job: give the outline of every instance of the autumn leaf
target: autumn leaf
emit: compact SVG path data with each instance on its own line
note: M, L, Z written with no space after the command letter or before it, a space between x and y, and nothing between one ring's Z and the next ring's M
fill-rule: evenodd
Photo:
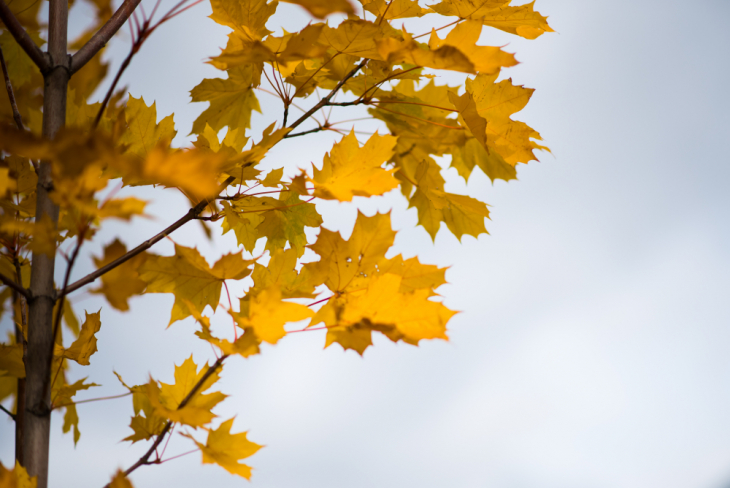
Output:
M219 392L202 394L218 381L219 375L217 371L210 375L190 398L184 406L180 407L183 400L187 398L206 373L208 366L201 367L199 371L191 356L183 364L175 367L175 384L160 383L159 387L156 382L151 380L147 386L147 394L156 414L173 422L177 422L197 428L207 424L216 416L211 411L213 407L225 399L226 395Z
M0 377L25 378L25 365L23 361L23 348L21 343L9 345L7 344L0 344Z
M393 0L389 1L381 0L360 0L364 8L378 18L386 21L404 18L421 17L429 11L420 7L417 0Z
M225 469L230 473L250 479L251 475L251 468L239 461L251 456L263 447L248 440L246 432L235 434L230 433L234 419L229 419L221 424L217 429L208 431L208 437L205 445L197 441L190 435L182 434L193 440L202 452L202 463L207 464L217 464Z
M148 283L139 278L139 269L147 257L148 253L140 253L101 276L101 286L90 291L94 293L103 294L112 307L124 312L129 309L128 300L133 296L142 294ZM126 247L118 238L104 248L104 256L101 258L93 257L94 262L97 269L102 267L125 255L127 251Z
M165 418L160 416L155 413L155 409L152 405L148 393L147 385L138 385L130 387L126 384L118 373L114 372L120 382L132 395L134 414L131 420L130 427L133 431L133 434L123 439L123 441L130 441L134 443L140 440L147 440L161 433L166 422Z
M80 438L79 421L78 413L75 405L72 400L77 392L86 390L92 387L101 386L94 383L85 383L87 378L83 378L72 384L64 384L60 382L54 385L51 393L52 401L54 408L65 408L64 421L62 428L63 433L69 433L73 428L73 435L75 446Z
M510 0L443 0L438 4L429 6L432 10L443 15L452 16L479 21L486 25L529 39L534 39L546 32L554 32L547 23L547 18L534 11L534 0L528 4L517 6L510 6Z
M253 261L243 259L241 253L225 255L210 268L205 260L196 249L182 246L175 244L175 256L166 257L158 256L149 256L139 269L139 278L147 283L146 293L172 293L176 296L169 324L190 316L189 309L185 302L189 301L197 310L202 311L208 304L215 310L219 302L221 289L224 281L228 279L239 280L247 276L252 272L249 268Z
M232 314L242 328L251 328L261 340L273 344L286 335L284 327L285 323L300 321L311 317L315 314L311 309L303 305L283 301L281 291L275 285L261 291L247 301L247 314Z
M211 19L220 24L231 28L238 32L251 40L259 40L270 33L265 26L267 21L275 12L278 4L275 0L269 3L265 0L211 0L212 12Z
M307 10L310 14L319 19L323 19L327 16L334 13L355 14L354 10L351 4L346 0L282 0L288 3L299 5Z
M82 326L78 337L69 348L63 348L57 345L54 354L61 357L73 360L82 365L90 365L89 359L97 350L97 340L95 335L100 329L101 325L100 312L90 314L86 312L86 319Z
M169 144L176 134L174 127L173 115L166 116L157 124L157 114L155 101L148 107L144 101L143 97L135 98L130 94L124 113L127 123L127 129L121 138L120 142L128 146L128 152L143 157L160 143Z
M323 321L327 327L327 336L325 348L335 342L340 343L344 349L352 349L362 354L367 347L372 344L371 335L372 331L379 331L395 342L400 340L416 345L422 339L446 339L446 323L456 313L448 309L440 303L429 300L429 290L420 289L404 293L400 290L403 278L397 275L386 273L372 278L364 290L354 290L330 300L320 309L312 320L312 325Z
M194 121L191 133L201 134L208 124L215 132L227 126L231 129L237 129L241 131L250 128L251 113L254 111L261 112L259 103L254 93L252 83L252 69L246 67L229 70L227 79L205 79L190 92L193 102L210 102L209 107Z
M117 472L112 479L109 484L109 488L134 488L130 480L126 476L120 468Z
M320 261L305 264L304 269L311 274L313 282L317 284L324 283L333 293L341 293L358 286L358 279L365 278L374 271L379 261L385 257L385 253L393 244L396 234L391 228L390 214L377 214L371 217L367 217L359 212L350 240L345 241L339 232L333 232L323 228L320 233L316 242L309 247L320 256Z
M354 196L366 196L381 195L397 187L399 182L392 176L395 170L386 170L382 168L383 163L387 162L393 154L393 148L396 143L396 138L390 135L382 136L374 134L361 149L355 135L353 130L334 146L331 152L325 155L322 170L314 169L314 178L310 180L314 185L314 196L325 199L335 199L341 201L351 201Z
M6 469L0 462L0 488L37 488L37 477L30 477L25 468L16 460L14 469L10 470Z

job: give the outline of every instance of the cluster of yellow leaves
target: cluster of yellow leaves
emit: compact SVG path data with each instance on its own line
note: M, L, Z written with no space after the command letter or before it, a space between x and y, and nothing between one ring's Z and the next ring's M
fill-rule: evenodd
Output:
M513 53L479 43L485 25L531 40L553 30L533 4L512 6L510 0L445 0L424 7L415 0L361 0L357 9L347 0L283 0L301 7L319 21L335 13L348 16L341 23L312 21L296 32L273 33L266 26L279 7L277 0L211 0L212 20L230 29L226 46L208 62L226 75L204 80L190 91L191 101L209 104L192 124L193 147L179 149L171 143L177 135L173 114L158 118L156 103L115 92L104 112L89 99L108 72L99 55L72 78L68 94L67 126L50 141L41 137L43 76L1 26L0 41L26 130L11 128L12 112L5 96L0 100L0 274L28 287L31 251L52 255L66 239L90 240L106 220L144 216L146 202L132 196L116 197L120 186L158 186L179 190L194 204L205 205L205 220L221 223L222 233L233 232L242 251L224 255L211 267L195 248L176 245L172 257L141 252L102 275L93 293L103 295L114 309L128 311L130 298L145 293L172 293L175 297L169 324L192 316L200 325L196 335L214 346L224 357L260 354L262 343L276 344L295 326L300 330L326 329L325 348L335 343L361 354L373 343L373 332L416 346L423 339L447 339L447 324L454 313L437 300L436 289L446 282L444 268L420 263L418 258L386 257L396 240L389 214L359 215L349 238L324 228L315 200L356 201L355 197L378 197L398 188L417 212L419 223L434 240L443 226L457 238L486 234L487 204L475 198L446 191L441 162L446 161L467 181L477 166L491 181L516 179L516 165L536 160L534 150L545 150L538 132L511 117L525 107L534 91L500 78L502 70L518 64ZM159 437L172 423L208 432L205 444L188 433L202 453L204 463L214 463L248 480L252 468L240 462L260 449L242 433L231 434L233 418L217 424L213 409L226 395L209 391L218 380L220 362L200 369L191 357L176 367L172 385L154 380L127 388L133 400L132 434L124 440L135 442ZM344 93L347 101L324 98L322 108L340 111L349 106L367 106L369 115L388 131L358 142L356 130L345 133L319 163L289 179L281 166L265 172L260 164L272 148L293 136L289 110L321 90ZM100 312L88 314L80 325L68 300L60 311L75 340L66 348L61 333L56 339L53 364L52 407L65 409L63 430L79 440L75 394L97 385L83 380L67 381L68 362L89 366L101 327ZM25 376L22 346L18 337L0 346L0 401L13 394L17 379ZM247 280L248 287L235 308L229 302L226 319L233 322L233 339L222 337L205 310L217 311L226 280ZM284 103L284 119L265 128L259 136L250 133L253 112L262 112L255 90L271 88ZM58 225L47 216L35 219L38 162L50 165L52 185L43 185L60 209ZM37 1L17 0L15 6L21 23L38 46L43 44ZM94 24L71 43L77 50L112 13L110 0L93 0ZM402 21L427 15L446 17L444 28L416 34ZM100 269L127 255L127 246L116 239L93 262ZM0 486L32 486L21 466L10 472L0 467ZM465 76L463 87L436 84L432 70L448 70ZM13 298L13 320L25 335L20 298ZM245 259L243 251L252 253L262 238L269 258ZM335 130L325 112L317 127L302 131ZM113 478L111 487L132 488L122 472ZM7 286L0 293L0 313L13 294ZM320 229L315 243L309 242L306 229ZM319 258L302 262L308 247Z

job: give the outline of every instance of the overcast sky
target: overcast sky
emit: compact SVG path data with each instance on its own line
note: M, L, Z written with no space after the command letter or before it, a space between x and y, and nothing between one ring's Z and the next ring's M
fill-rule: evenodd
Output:
M506 46L523 63L502 74L537 90L527 109L516 116L537 129L554 152L527 166L519 165L519 181L494 183L475 173L466 188L453 170L445 171L451 189L466 192L491 204L490 235L460 243L443 231L433 243L399 196L319 206L328 228L350 233L358 206L368 214L393 208L397 252L450 267L442 293L446 306L462 312L450 322L450 341L425 342L418 348L379 339L363 358L336 345L323 351L324 332L293 335L249 360L234 359L223 370L222 390L231 395L218 411L224 419L236 414L235 428L266 447L248 461L255 469L251 485L264 488L465 487L518 488L722 488L730 482L730 231L729 160L725 146L730 138L730 1L576 1L538 0L536 5L557 32L532 41L488 31L482 41ZM112 368L131 383L144 383L149 375L171 382L173 368L192 353L200 363L213 357L209 347L193 336L194 325L185 321L165 330L173 300L170 294L132 299L133 313L119 314L95 297L78 296L77 312L103 310L98 349L90 368L74 368L73 378L87 375L102 386L86 397L121 393ZM206 104L189 104L188 91L203 78L219 76L204 60L224 45L227 31L206 18L210 4L198 6L157 31L123 78L133 95L157 101L158 117L173 113L182 137ZM79 406L82 436L75 451L71 436L60 434L61 417L54 417L50 474L54 487L102 486L116 468L130 466L147 447L118 442L129 433L130 398ZM201 466L198 453L141 469L131 477L136 486L240 486L247 483L215 466ZM182 200L149 192L157 219L103 230L103 243L118 235L133 247L185 213ZM266 161L265 169L285 165L290 170L319 161L335 139L325 135L283 143ZM229 235L208 244L197 226L173 234L178 243L197 246L211 261L236 247ZM308 21L294 6L284 6L268 26L300 27ZM0 461L12 463L12 424L0 419ZM255 118L256 139L265 120L276 118L280 105L259 95L266 115ZM118 63L128 48L128 37L115 40L109 53ZM189 442L176 435L166 453L173 456L190 449ZM91 268L88 256L76 272L80 276ZM163 243L156 252L171 253L171 243ZM99 255L100 242L87 248Z

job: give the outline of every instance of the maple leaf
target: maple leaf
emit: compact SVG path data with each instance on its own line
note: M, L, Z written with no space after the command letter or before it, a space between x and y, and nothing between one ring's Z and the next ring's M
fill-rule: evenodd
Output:
M126 476L124 472L120 468L109 483L109 488L134 488L130 480Z
M83 378L72 384L61 384L55 385L51 392L54 408L65 407L64 422L62 429L63 433L68 433L72 428L75 446L80 438L80 431L78 427L79 419L76 405L72 403L72 399L78 391L86 390L92 387L101 386L94 383L84 383L87 378Z
M416 345L423 339L446 339L446 323L455 313L439 303L428 300L430 293L424 288L405 293L400 290L402 278L396 274L385 273L372 278L365 289L351 291L344 295L330 300L317 313L311 323L324 322L327 327L326 347L337 341L346 349L355 349L360 355L371 343L371 331L379 331L395 342L399 340Z
M219 24L227 26L235 30L244 36L251 40L259 40L271 33L265 27L267 21L275 12L278 5L278 1L273 1L269 3L265 0L211 0L211 4L213 12L210 18Z
M418 17L425 15L429 11L420 7L417 0L394 0L387 2L384 0L360 0L360 2L366 10L376 16L378 19L391 20L403 18Z
M516 167L505 162L501 155L494 150L488 153L476 139L469 139L462 147L455 147L452 153L451 167L455 168L462 177L467 181L475 166L480 168L491 180L500 179L507 181L516 179Z
M247 67L228 70L228 79L205 79L190 92L193 102L210 102L209 107L194 121L191 133L201 134L208 124L215 132L227 126L231 129L237 129L241 131L250 128L251 114L254 110L261 113L260 107L252 86L252 69Z
M23 348L22 344L15 344L11 345L5 344L0 344L0 377L25 378L25 365L23 361Z
M488 147L495 150L505 162L514 166L518 163L526 163L537 158L534 155L534 149L548 149L530 140L534 139L541 140L540 135L524 123L512 120L510 116L525 107L534 90L511 84L511 79L505 80L495 83L498 74L488 75L479 75L474 79L466 79L466 89L473 99L479 116L487 120L486 133L486 139Z
M247 300L245 305L247 309L245 314L232 314L242 328L251 328L259 339L274 344L287 334L283 326L287 323L298 321L313 317L314 313L311 309L303 305L283 301L281 292L275 285L262 290Z
M381 136L375 133L361 149L355 135L353 130L334 146L331 152L325 155L322 170L314 169L314 178L309 180L314 183L314 196L325 199L335 199L341 201L351 201L354 196L366 196L381 195L397 187L399 182L392 176L395 170L385 170L381 166L393 156L393 149L397 141L395 137L389 135Z
M442 222L446 223L449 230L460 240L464 234L471 235L475 237L482 233L487 233L484 223L484 217L489 218L489 213L486 204L470 197L446 192L432 187L428 184L426 164L422 164L419 169L417 190L410 201L410 207L416 207L418 211L419 224L423 226L434 240Z
M82 324L79 336L68 349L57 345L54 354L61 357L73 360L82 365L90 365L89 359L97 350L97 341L95 334L99 331L101 326L100 315L100 309L99 312L90 314L85 311L86 317L85 322Z
M175 256L166 257L158 256L149 256L139 269L139 278L147 283L146 293L174 293L175 299L169 324L190 316L189 309L185 302L189 301L197 310L202 311L208 304L215 310L218 304L223 283L227 279L240 280L252 273L249 267L254 262L242 259L242 253L224 255L210 268L205 260L195 248L190 248L175 244Z
M0 488L37 488L37 477L30 477L25 468L23 468L16 459L14 469L10 470L6 469L0 462Z
M377 264L384 256L387 250L392 246L396 234L391 228L390 214L377 214L371 217L367 217L359 211L350 240L344 241L339 232L335 232L322 228L316 242L309 247L320 256L320 260L312 263L306 263L303 269L311 274L313 284L324 284L335 293L341 293L358 286L359 280L374 272Z
M327 16L334 13L342 13L350 15L355 13L351 4L346 0L282 0L288 3L296 4L306 9L310 14L319 19L323 19Z
M148 255L147 253L140 253L127 261L101 276L101 286L90 291L94 294L103 294L111 306L121 311L129 310L128 299L135 295L141 295L148 283L139 278L139 268L144 262ZM120 240L116 239L104 248L104 258L93 258L96 267L100 268L127 254L126 246Z
M133 431L133 434L123 439L125 441L130 441L134 443L140 440L147 440L161 433L166 422L166 419L156 414L148 395L147 385L138 385L130 387L126 384L118 373L114 372L121 384L132 393L134 414L131 420L130 427Z
M546 32L555 32L547 23L547 18L534 11L534 0L528 4L517 6L509 6L510 0L443 0L440 4L428 6L435 12L448 16L457 16L463 19L469 19L480 21L484 24L529 39L535 39Z
M249 291L248 296L255 290L263 290L271 287L275 287L280 290L282 298L314 298L315 284L312 283L307 269L303 269L298 273L296 269L298 255L296 250L291 248L284 250L276 250L271 253L271 257L266 267L256 262L251 276L254 282L254 287Z
M208 431L208 436L205 446L189 435L183 434L193 440L202 452L202 463L207 464L218 464L230 473L250 479L251 475L251 468L239 461L254 454L263 447L248 440L246 432L235 434L230 433L234 419L229 419L221 424L217 429Z
M301 256L307 243L304 227L319 227L322 223L322 218L317 212L314 204L301 200L299 194L295 192L283 191L279 195L279 199L272 202L272 208L266 210L263 214L263 220L256 228L259 236L267 238L265 249L271 251L284 248L287 243Z
M191 313L201 326L201 330L194 333L201 339L219 348L223 354L231 355L232 354L238 354L245 358L254 355L259 354L260 350L259 348L261 341L255 334L252 328L244 328L244 334L242 335L232 343L230 341L213 336L211 332L210 319L202 315L189 303ZM235 321L238 314L229 310L229 313Z
M149 107L145 103L143 97L135 98L130 94L124 113L127 123L127 129L121 137L120 142L128 146L128 152L144 157L150 151L160 143L169 144L176 134L174 127L173 115L166 116L157 125L157 115L155 101Z
M191 356L180 365L175 367L175 384L160 383L160 387L151 379L147 386L147 393L150 403L154 408L155 414L168 419L173 422L177 422L197 428L208 424L216 415L211 412L212 408L225 399L226 395L219 392L214 392L207 394L202 394L220 379L217 371L208 377L184 406L180 407L181 402L190 394L207 371L207 367L202 367L199 371Z

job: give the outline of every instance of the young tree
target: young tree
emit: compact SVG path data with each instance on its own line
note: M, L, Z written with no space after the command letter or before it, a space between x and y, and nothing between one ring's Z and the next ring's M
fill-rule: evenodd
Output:
M0 171L1 305L11 300L13 330L9 342L0 346L0 400L14 397L14 408L2 408L16 423L16 463L13 471L0 467L0 486L47 486L51 412L64 410L63 430L79 438L76 394L95 384L70 379L69 362L89 366L101 325L101 312L88 313L80 325L67 297L94 282L111 307L126 312L130 297L146 293L174 293L170 324L187 318L198 322L198 337L214 346L216 360L200 367L190 359L175 368L175 383L122 384L133 400L132 432L125 440L151 443L138 461L113 479L111 486L130 486L126 476L140 467L158 462L156 449L177 425L201 429L185 434L202 453L204 463L217 463L230 472L249 479L251 468L240 462L260 449L242 433L231 433L232 419L218 423L212 410L226 396L210 391L228 357L258 355L261 343L277 344L297 321L309 330L326 329L325 347L335 343L363 354L374 332L415 346L423 339L446 339L447 323L454 313L434 298L446 271L413 258L384 257L395 241L389 214L359 215L348 240L324 227L315 202L378 196L397 189L417 210L419 223L434 239L442 224L458 238L485 233L486 204L468 196L446 192L438 158L449 155L451 164L465 180L477 166L491 179L515 179L515 165L534 160L540 134L510 116L525 107L533 91L499 78L500 70L518 64L513 54L478 43L484 25L532 40L552 30L532 5L510 6L510 0L446 0L424 7L415 0L361 0L357 7L346 0L284 0L302 6L315 19L297 32L276 34L266 27L277 8L277 0L211 0L214 21L231 29L226 47L208 62L228 76L204 80L191 91L192 101L210 103L192 125L192 147L171 147L176 133L171 115L158 122L155 106L117 90L118 81L148 37L161 25L199 2L183 0L166 13L137 11L140 0L126 0L113 14L110 0L93 0L97 21L69 45L67 0L50 0L46 25L38 0L0 1L0 56L7 94L0 103ZM69 277L85 242L91 241L107 219L129 220L144 214L145 202L133 196L118 197L119 189L146 185L179 190L191 203L178 220L131 251L118 240L107 244L94 272L74 282ZM222 256L211 268L197 250L176 244L173 257L153 254L153 245L193 220L219 223L223 233L233 231L242 250ZM285 177L283 167L263 174L257 167L272 147L322 130L343 134L318 166ZM133 44L101 102L89 101L109 72L100 55L108 41L129 20ZM386 135L343 130L330 117L362 106ZM263 129L251 130L251 112L260 110L256 92L276 95L282 102L281 119ZM408 21L426 15L444 17L443 25L426 33L411 32ZM432 69L463 73L465 85L452 87L433 82ZM235 307L226 281L248 279L248 289ZM224 289L227 321L210 325ZM305 227L320 229L315 242L308 243ZM257 242L265 242L266 254L253 255ZM64 340L62 322L72 337ZM56 267L58 254L66 266Z

